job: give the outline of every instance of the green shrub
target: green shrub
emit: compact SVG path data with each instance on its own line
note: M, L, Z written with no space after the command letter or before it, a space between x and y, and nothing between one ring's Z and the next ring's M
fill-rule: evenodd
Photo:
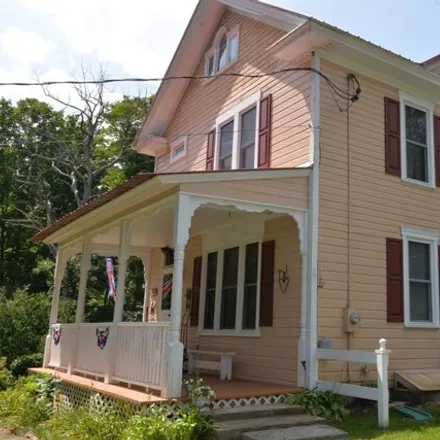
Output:
M343 401L341 396L331 391L320 391L316 389L313 389L291 396L290 403L298 405L304 408L305 413L326 418L330 420L341 421L343 417L344 408Z
M105 411L91 411L87 408L79 408L79 409L68 411L69 410L55 412L53 417L36 428L34 431L40 440L61 440L70 439L93 440L120 440L124 424L120 418L116 413L109 409Z
M6 358L0 358L0 391L3 391L9 388L14 384L15 380L12 374L6 367Z
M24 377L19 379L14 386L4 391L0 392L0 422L1 426L16 430L33 428L43 421L49 419L52 413L50 402L40 396L39 399L39 386L38 377L33 376L29 377Z
M15 359L11 364L11 370L12 374L16 377L23 376L28 374L27 370L30 368L41 367L43 360L43 355L40 353L36 353L30 354L20 356Z
M214 420L211 412L202 410L196 407L190 405L186 405L179 408L175 417L170 418L167 407L152 407L147 416L134 416L128 423L122 435L122 440L135 440L139 439L158 440L205 440L214 439Z

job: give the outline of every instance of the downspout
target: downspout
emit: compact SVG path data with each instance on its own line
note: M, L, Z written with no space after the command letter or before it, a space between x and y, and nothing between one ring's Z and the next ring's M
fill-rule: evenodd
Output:
M311 150L313 167L309 183L309 226L308 230L309 236L309 269L308 284L309 288L307 318L308 329L307 336L307 386L310 390L316 387L318 376L318 368L316 356L317 340L317 327L318 305L317 297L318 281L318 247L319 225L319 179L320 157L320 76L316 73L312 73L311 88L311 123L312 127L311 144ZM312 62L312 66L315 70L320 71L320 57L313 52Z

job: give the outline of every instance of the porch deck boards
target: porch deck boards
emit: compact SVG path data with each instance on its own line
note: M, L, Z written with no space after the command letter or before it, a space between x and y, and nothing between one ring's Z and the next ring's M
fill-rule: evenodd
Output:
M216 400L224 400L255 397L261 397L291 393L298 393L303 391L302 388L236 379L225 381L216 376L208 376L203 375L202 377L205 383L213 389L216 395ZM77 375L72 375L50 368L31 368L28 372L38 374L51 374L59 379L71 384L86 388L95 392L98 392L138 404L146 404L166 402L167 399L151 394L133 389L122 385L104 384L103 382ZM186 379L191 376L185 376Z
M440 391L440 369L422 369L424 370L400 371L395 373L395 379L396 385L400 384L409 389L414 389L418 391Z

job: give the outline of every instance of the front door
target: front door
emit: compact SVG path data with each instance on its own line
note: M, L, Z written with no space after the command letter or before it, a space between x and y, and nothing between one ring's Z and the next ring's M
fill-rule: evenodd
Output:
M170 321L171 311L171 302L173 287L173 277L172 268L163 270L161 291L160 302L160 307L158 320L161 322L166 322Z

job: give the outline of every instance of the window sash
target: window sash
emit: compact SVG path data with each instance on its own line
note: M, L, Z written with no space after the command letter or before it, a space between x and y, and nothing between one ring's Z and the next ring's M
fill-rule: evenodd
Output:
M404 243L403 264L404 262L404 296L405 326L414 327L437 327L439 324L439 287L438 248L438 235L432 232L404 226L402 232ZM413 266L411 270L412 256L411 243L429 246L423 260L424 265ZM419 258L422 258L423 253L419 253ZM422 292L426 291L426 296Z
M259 283L261 267L261 241L250 243L206 253L202 289L201 313L204 318L199 323L199 332L211 332L221 334L241 334L256 335L258 328L260 287ZM232 270L229 274L229 279L225 279L226 271L231 269L225 254L238 249L235 259L236 273ZM209 256L215 254L219 256L216 265L216 278L210 282L208 272L210 268ZM252 264L252 268L246 268L246 259L250 245L256 247L256 258ZM253 270L255 279L249 279L249 270ZM208 311L212 312L212 306L214 310L214 318L207 315ZM254 310L254 316L247 316L252 309Z
M401 91L399 96L400 102L401 128L400 126L401 148L402 179L407 181L425 186L434 187L435 181L435 163L433 127L434 105L428 102L423 101ZM409 124L421 122L421 118L417 119L422 113L424 118L423 127L424 131L412 130ZM408 109L414 110L412 115L409 114ZM418 116L417 112L421 113Z

